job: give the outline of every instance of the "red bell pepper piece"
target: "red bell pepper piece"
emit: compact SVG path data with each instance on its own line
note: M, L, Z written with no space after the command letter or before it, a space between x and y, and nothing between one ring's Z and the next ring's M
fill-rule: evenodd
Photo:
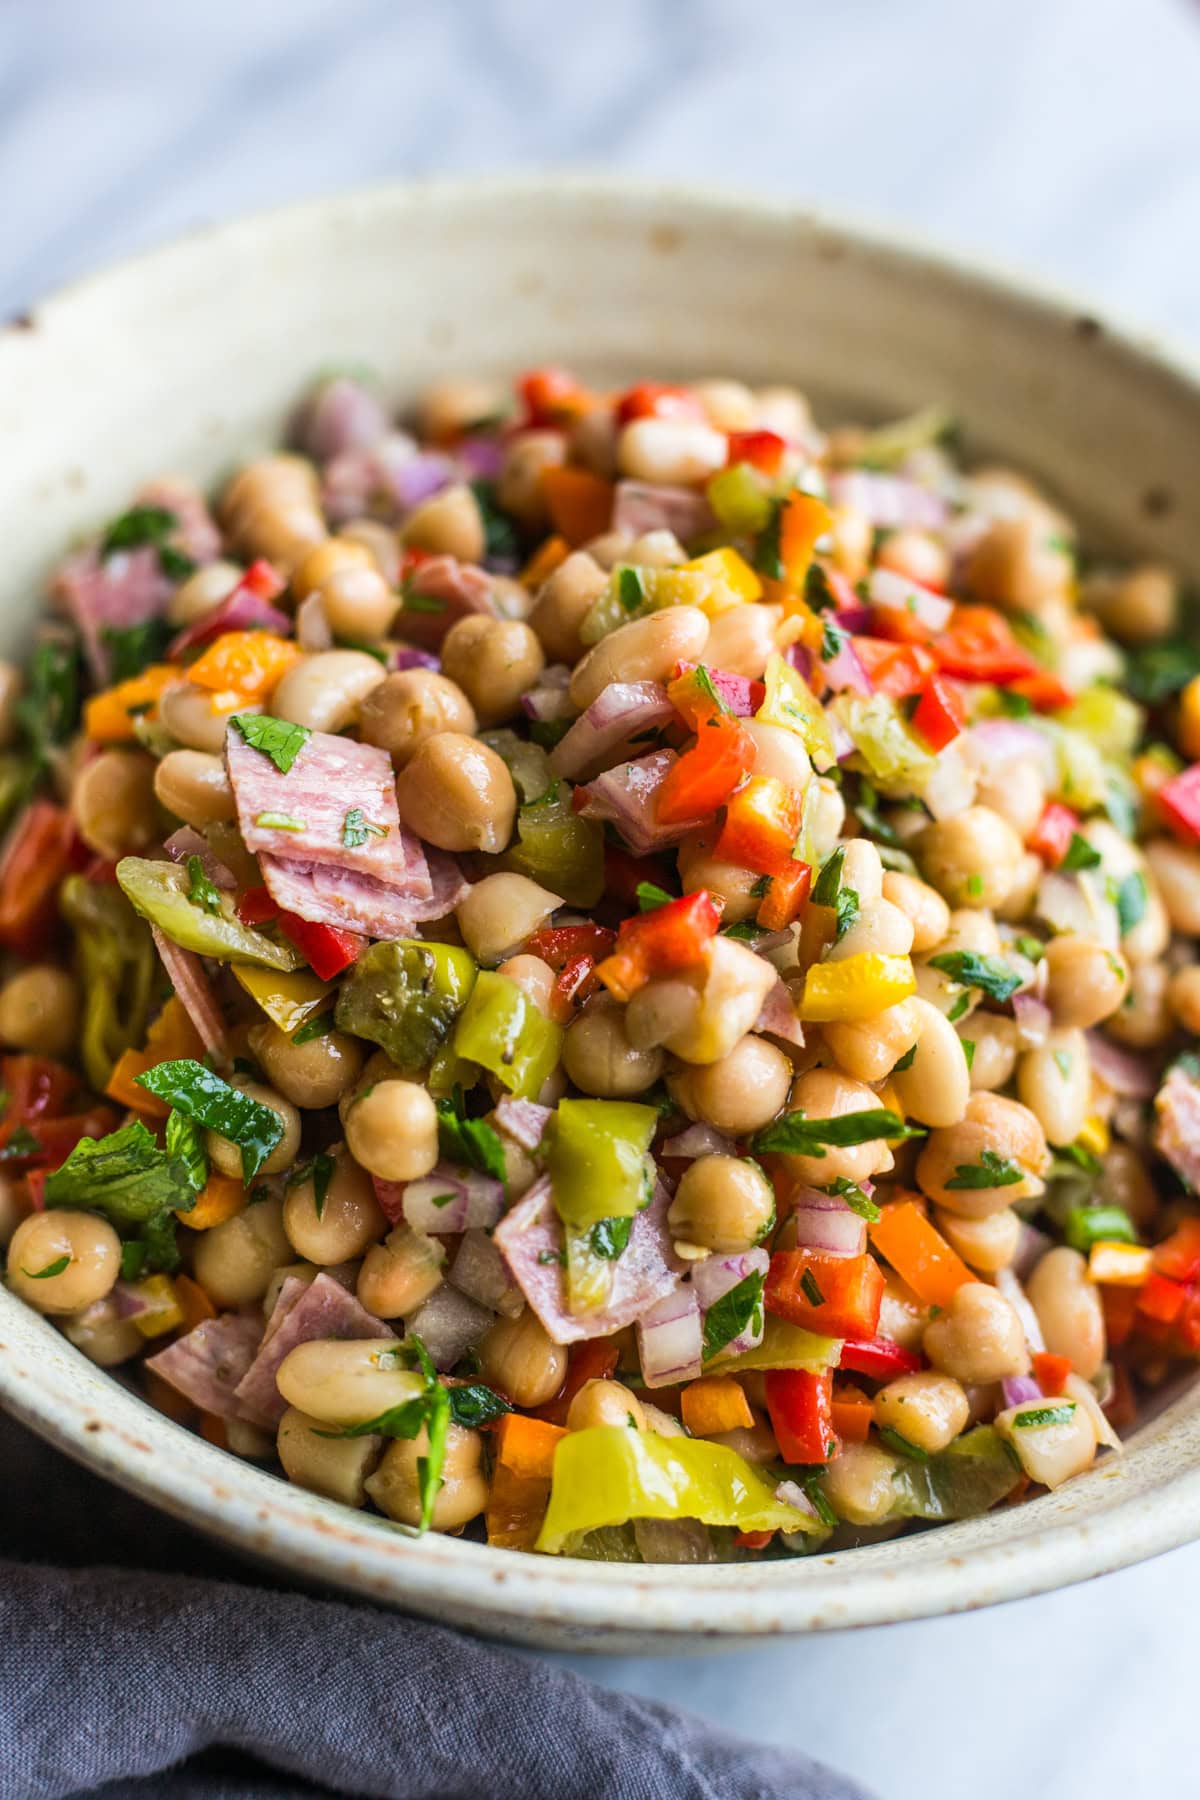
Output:
M49 1170L30 1169L25 1177L25 1184L28 1192L31 1210L36 1211L45 1210L44 1190Z
M694 966L702 961L707 947L717 932L720 912L707 890L701 889L643 914L626 919L620 926L614 953L597 967L597 975L618 999L627 1000L651 978Z
M922 693L913 712L911 723L933 751L939 752L955 739L965 727L965 713L958 696L948 681L938 676L933 676Z
M269 602L275 600L287 587L286 578L266 559L260 558L250 564L239 581L238 587L251 593L256 597Z
M1200 1349L1200 1288L1194 1285L1186 1289L1186 1299L1173 1325L1173 1341L1176 1352L1193 1356Z
M1081 822L1079 814L1060 802L1050 802L1046 806L1028 841L1028 846L1052 869L1060 865Z
M772 1257L765 1284L764 1301L768 1310L806 1329L831 1337L856 1339L873 1337L877 1329L884 1286L884 1274L871 1254L848 1257L805 1250L779 1251Z
M857 635L852 640L854 649L875 690L897 700L920 694L934 677L937 666L929 648L919 644L898 644L889 640Z
M81 1092L80 1079L66 1066L50 1059L30 1054L14 1054L0 1059L0 1077L6 1097L3 1120L0 1124L0 1144L6 1143L14 1127L46 1117L62 1116Z
M808 863L793 860L782 870L769 876L766 892L756 912L756 922L767 931L782 930L795 920L808 897L812 880L812 869Z
M869 1338L847 1338L842 1345L839 1367L879 1381L889 1381L903 1374L913 1373L927 1366L922 1353L906 1349L891 1339L876 1336Z
M660 823L669 824L707 818L723 805L753 766L757 751L754 740L736 718L721 715L701 725L696 744L670 768L656 796L656 812Z
M585 924L544 928L532 934L526 941L524 947L525 953L536 956L557 972L561 972L569 963L585 955L595 959L608 955L616 944L616 933L609 928L589 923Z
M838 1446L832 1420L832 1370L826 1369L819 1373L800 1370L768 1370L764 1376L765 1396L772 1427L783 1461L789 1464L814 1464L827 1462Z
M53 896L63 878L73 868L80 868L89 860L66 809L44 799L35 799L28 805L10 834L0 866L0 945L22 957L37 957L46 950L59 919Z
M1189 1283L1200 1277L1200 1218L1185 1218L1173 1233L1154 1248L1151 1265L1155 1271L1174 1281Z
M548 366L525 373L517 382L517 390L525 406L528 424L536 426L553 426L567 421L588 407L591 396L571 372L559 367Z
M1172 1323L1179 1315L1187 1298L1187 1289L1182 1283L1152 1271L1138 1293L1138 1312L1153 1320L1165 1325Z
M645 381L636 384L621 395L616 404L615 415L617 424L622 426L638 419L651 418L702 421L707 417L702 402L695 394L679 385L656 381Z
M341 973L355 961L367 940L358 933L305 920L290 912L281 910L278 916L279 929L302 955L321 980L330 980Z
M569 1022L576 1008L596 990L598 983L595 958L584 952L567 960L557 978L551 1000L551 1011L557 1021L564 1024Z
M732 432L728 434L727 467L744 461L769 477L776 477L780 472L787 447L786 440L774 431L763 429Z
M247 888L240 896L235 909L238 920L244 925L255 927L277 919L280 910L264 885Z
M1019 677L1005 684L1009 690L1029 701L1036 710L1043 712L1057 710L1072 704L1075 698L1074 693L1064 685L1058 677L1049 670L1039 670L1028 675Z
M775 1534L773 1530L762 1530L760 1531L736 1531L734 1535L734 1542L737 1547L749 1550L756 1551L763 1549L771 1542Z
M1007 684L1022 678L1044 673L1035 660L1017 641L1004 617L991 606L957 605L948 629L933 639L930 648L938 666L943 672L969 681Z
M612 1378L620 1358L618 1347L611 1340L596 1338L582 1341L571 1348L564 1382L558 1393L552 1400L533 1410L534 1416L552 1424L564 1425L571 1401L588 1380Z
M1176 834L1186 839L1200 838L1200 763L1195 763L1166 782L1158 791L1156 798L1166 822Z
M777 776L752 775L729 799L724 823L714 849L717 857L741 867L771 874L784 872L790 864L803 813L803 794L786 786Z
M1126 1342L1136 1322L1137 1312L1138 1290L1130 1287L1106 1285L1100 1285L1099 1291L1104 1318L1106 1343L1111 1348L1116 1348Z
M1066 1381L1072 1370L1071 1357L1047 1352L1035 1352L1032 1358L1034 1376L1046 1396L1055 1396L1064 1394Z

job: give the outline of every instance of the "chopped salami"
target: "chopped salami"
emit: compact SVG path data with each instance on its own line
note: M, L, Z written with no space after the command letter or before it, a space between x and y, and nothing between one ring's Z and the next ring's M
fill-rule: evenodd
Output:
M161 613L172 591L172 583L163 575L157 548L149 545L128 551L117 552L102 561L96 545L69 558L58 571L51 585L51 596L72 621L78 631L91 674L101 686L109 680L111 661L105 633L135 628Z
M754 1028L756 1032L775 1037L796 1047L803 1047L805 1040L803 1026L795 1010L790 992L782 979L777 979L765 998Z
M311 922L326 924L378 939L391 939L410 936L419 922L440 918L453 909L470 885L459 875L436 884L433 897L421 897L402 885L390 885L346 868L263 854L259 862L265 884L277 906Z
M396 629L406 640L426 649L437 649L452 625L469 614L497 615L491 579L483 569L447 555L435 555L423 560L410 574L406 582L407 602L398 619Z
M522 1148L532 1154L538 1149L553 1113L552 1109L527 1100L517 1099L506 1093L498 1103L495 1114L497 1126Z
M227 1313L201 1323L159 1353L146 1358L146 1365L197 1407L223 1418L249 1418L235 1391L255 1359L263 1333L262 1321L234 1313Z
M393 886L407 885L411 862L421 857L418 841L402 829L396 802L394 772L389 754L376 746L313 730L286 774L277 768L270 757L248 745L237 725L230 723L226 739L226 758L237 807L239 828L248 850L311 864L335 864Z
M567 1307L564 1271L562 1224L554 1207L550 1181L543 1176L501 1222L492 1235L517 1283L553 1341L562 1344L609 1335L631 1324L672 1288L686 1265L675 1257L666 1229L666 1213L671 1200L668 1188L659 1180L651 1204L635 1215L626 1248L614 1262L611 1294L606 1307L576 1316Z
M706 497L693 489L645 483L634 480L621 480L616 487L611 525L612 530L633 539L654 531L669 530L682 544L711 530L716 522Z
M235 1396L248 1415L276 1426L288 1407L275 1382L278 1370L286 1356L299 1344L316 1340L347 1340L395 1337L394 1329L367 1311L338 1281L323 1271L310 1284L294 1276L284 1281L256 1355L239 1380Z
M175 514L177 524L166 540L167 544L201 565L220 558L222 546L221 536L202 492L192 483L181 477L168 476L147 483L140 488L135 498L136 506L162 508Z
M664 748L609 769L575 792L575 806L582 817L613 824L634 855L643 856L674 845L707 820L701 818L665 825L658 821L656 810L657 794L678 758L675 751Z

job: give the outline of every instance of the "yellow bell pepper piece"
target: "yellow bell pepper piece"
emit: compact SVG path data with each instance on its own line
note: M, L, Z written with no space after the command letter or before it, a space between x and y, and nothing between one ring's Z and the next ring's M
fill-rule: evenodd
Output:
M144 713L153 711L165 689L181 680L181 668L170 664L149 665L137 675L95 695L86 702L84 709L84 731L90 740L110 743L136 741L136 719Z
M684 563L681 568L710 577L714 587L702 609L711 616L730 609L732 605L759 600L763 593L762 580L737 550L730 547L722 547Z
M1075 1140L1078 1147L1096 1156L1102 1156L1108 1151L1110 1143L1110 1133L1106 1122L1096 1113L1086 1119Z
M1141 1287L1151 1270L1152 1252L1150 1248L1113 1240L1099 1240L1090 1247L1087 1276L1093 1283L1116 1286Z
M766 693L756 716L759 721L788 729L800 737L820 772L832 767L836 761L833 739L822 707L799 673L776 652L768 661L764 676Z
M863 952L840 961L815 964L807 972L800 1010L802 1020L816 1022L862 1022L915 993L916 985L910 956Z
M147 1339L158 1337L176 1329L184 1323L184 1312L172 1281L166 1274L153 1274L131 1285L138 1296L148 1303L146 1310L133 1315L132 1322L140 1334Z
M289 973L259 968L247 964L231 963L230 968L237 980L277 1027L290 1036L302 1025L332 1004L337 989L305 969Z

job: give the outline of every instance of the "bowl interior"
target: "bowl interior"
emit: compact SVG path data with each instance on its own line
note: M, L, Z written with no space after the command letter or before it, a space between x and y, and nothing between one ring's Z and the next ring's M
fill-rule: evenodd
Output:
M1091 314L908 249L780 208L685 193L573 182L511 182L390 189L305 206L218 229L81 283L0 333L0 497L7 551L0 577L0 651L17 651L39 609L45 572L68 541L120 509L140 480L175 469L212 482L250 453L276 443L300 391L319 369L366 363L399 403L439 372L503 373L563 361L594 377L722 374L801 385L827 418L879 418L939 401L963 418L970 452L1002 458L1042 478L1099 544L1161 556L1200 576L1200 514L1182 504L1187 474L1200 463L1200 392L1193 372L1111 331ZM1128 1448L1056 1494L980 1519L834 1557L737 1569L626 1569L517 1556L446 1538L423 1540L303 1493L192 1438L91 1366L45 1323L0 1292L0 1400L75 1456L195 1524L311 1577L529 1642L614 1649L870 1623L968 1607L1060 1585L1153 1553L1191 1536L1200 1492L1200 1394L1179 1383Z

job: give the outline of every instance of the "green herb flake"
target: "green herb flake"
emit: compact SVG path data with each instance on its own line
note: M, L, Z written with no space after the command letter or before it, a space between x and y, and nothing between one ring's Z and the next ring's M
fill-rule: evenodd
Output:
M1021 986L1022 976L999 956L970 951L954 951L932 956L928 965L947 975L954 981L963 986L976 988L998 1002L1004 1002Z
M916 1055L918 1046L914 1043L911 1047L893 1066L891 1071L892 1075L905 1072L912 1068Z
M510 1403L488 1386L480 1382L471 1382L447 1387L451 1422L463 1429L475 1429L493 1422L512 1410Z
M203 861L199 855L189 855L185 864L189 884L187 894L188 900L211 914L219 913L221 909L220 892L205 872Z
M26 1125L18 1124L13 1129L0 1152L0 1162L16 1161L28 1156L39 1155L43 1149L42 1143Z
M1112 899L1117 911L1119 933L1122 938L1135 927L1146 915L1148 900L1146 885L1143 875L1136 871L1130 873L1121 880L1113 884Z
M566 1259L563 1252L544 1249L538 1252L536 1259L539 1266L548 1266L553 1265L564 1266Z
M203 1132L197 1122L173 1108L168 1117L165 1130L165 1147L168 1155L176 1160L185 1171L192 1190L198 1195L204 1188L208 1180L209 1164Z
M1005 689L998 689L996 696L1001 711L1010 718L1025 719L1031 716L1034 709L1028 696Z
M1050 1406L1025 1409L1014 1415L1012 1423L1015 1428L1028 1429L1036 1429L1070 1422L1076 1408L1076 1402L1068 1401Z
M838 1177L831 1183L823 1185L820 1191L830 1195L842 1198L855 1213L869 1223L877 1222L881 1216L880 1209L859 1184L846 1177Z
M416 592L406 588L404 591L402 612L413 614L440 615L446 611L447 602L441 598Z
M749 891L751 897L757 899L765 898L769 892L771 877L764 874L756 879Z
M1071 872L1097 868L1101 862L1100 853L1084 838L1077 832L1073 832L1067 849L1059 866L1061 870Z
M35 1271L22 1267L20 1272L29 1279L34 1280L50 1279L61 1274L70 1266L73 1257L68 1253L64 1253L40 1269Z
M1028 960L1036 964L1043 958L1045 952L1043 943L1037 938L1027 935L1020 935L1013 940L1013 948Z
M848 640L848 633L828 618L822 621L822 643L820 655L822 661L831 662L840 654Z
M805 1155L822 1158L826 1155L825 1145L845 1147L878 1140L901 1141L925 1136L924 1128L907 1125L895 1112L888 1109L870 1109L833 1118L809 1118L801 1112L789 1113L760 1130L751 1140L751 1149L757 1153L776 1153Z
M288 773L311 735L308 728L264 714L234 714L232 720L249 746L267 756L281 773Z
M670 903L674 897L658 885L644 881L637 884L636 894L639 910L644 913L655 910Z
M291 1042L298 1046L330 1034L336 1027L335 1015L331 1010L317 1015L304 1022L292 1035Z
M980 898L984 891L984 883L982 874L974 872L968 876L967 885L967 894L973 898Z
M1081 1205L1072 1207L1067 1212L1063 1226L1064 1239L1070 1247L1086 1255L1095 1243L1104 1241L1136 1244L1138 1240L1133 1222L1124 1208L1114 1205Z
M959 1020L968 1012L970 1005L969 993L963 992L956 998L946 1016L949 1023L955 1023Z
M877 1432L881 1442L894 1453L913 1460L923 1462L928 1460L928 1453L889 1427L879 1427Z
M515 524L498 503L495 483L484 479L476 479L469 484L478 504L485 535L485 557L514 563L519 559L521 547Z
M614 1260L620 1257L628 1243L634 1218L620 1215L600 1220L592 1226L589 1236L590 1248L595 1255L603 1259Z
M838 846L824 862L812 887L810 898L813 904L835 908L840 890L845 856L845 846Z
M127 628L103 627L100 639L108 652L110 680L118 684L138 675L150 664L161 660L170 640L170 628L163 619L157 617Z
M264 812L256 816L255 823L259 828L280 830L292 833L300 833L306 829L305 821L290 814L279 812Z
M804 598L807 605L817 613L837 609L837 600L834 594L826 572L822 565L814 560L809 566L805 578Z
M825 1303L825 1297L811 1268L806 1268L800 1283L801 1290L812 1306L819 1307Z
M764 1275L756 1271L745 1277L710 1306L704 1315L703 1360L710 1360L734 1340L748 1331L750 1335L761 1335L763 1327L763 1301Z
M505 1154L501 1140L494 1128L484 1121L465 1117L461 1088L456 1087L452 1096L437 1102L438 1122L441 1153L447 1161L470 1167L506 1183L507 1178Z
M342 845L347 848L358 848L365 844L370 836L385 838L388 834L388 828L366 820L361 808L353 808L346 813L343 823L342 834Z
M729 715L731 710L721 694L709 670L704 664L700 662L694 670L694 679L697 686L718 714Z
M982 1190L1019 1184L1025 1179L1025 1172L1014 1160L1000 1156L996 1151L986 1149L981 1152L980 1163L956 1166L954 1177L945 1182L946 1189L959 1191Z
M968 1039L961 1039L961 1040L969 1074L972 1069L976 1048L976 1042Z
M336 1169L336 1163L333 1156L325 1152L317 1153L308 1163L293 1169L286 1184L289 1189L311 1180L313 1188L314 1212L319 1222L322 1218L330 1184ZM453 1197L447 1194L446 1201Z
M180 524L176 513L166 508L154 506L139 506L131 509L110 523L105 532L100 545L100 556L103 561L116 553L159 544Z
M283 1137L284 1125L279 1113L231 1085L193 1058L163 1062L135 1079L137 1084L205 1127L239 1145L242 1153L243 1180L249 1184Z
M1072 1060L1071 1054L1063 1050L1057 1050L1052 1053L1053 1060L1064 1082L1070 1079Z
M754 569L771 580L783 580L785 576L781 547L781 528L784 500L774 498L767 522L757 537L754 554Z
M856 922L860 912L860 901L858 893L853 889L843 886L839 889L835 909L835 943L840 942Z

